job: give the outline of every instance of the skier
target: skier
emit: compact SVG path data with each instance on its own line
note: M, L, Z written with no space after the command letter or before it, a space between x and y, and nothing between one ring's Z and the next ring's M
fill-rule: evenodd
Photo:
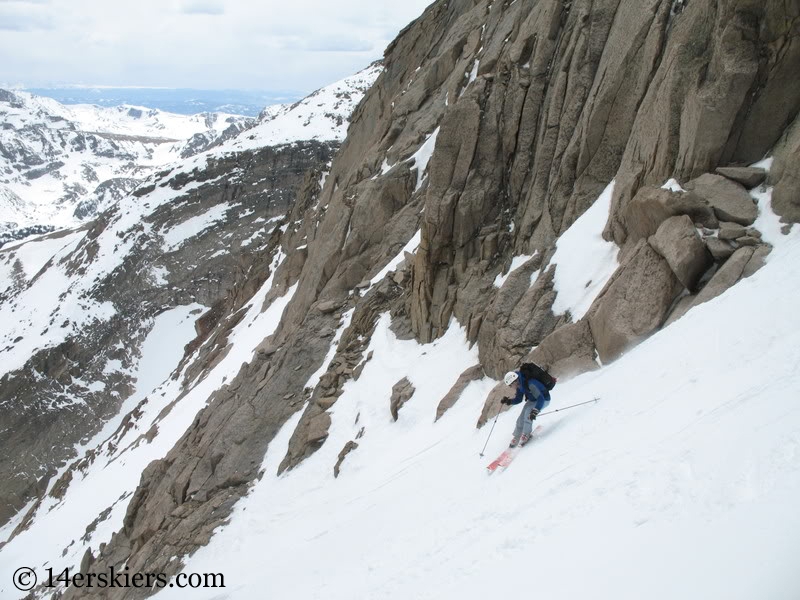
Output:
M536 378L526 378L522 370L508 372L504 378L505 384L509 386L516 385L516 394L513 399L505 397L501 400L501 404L512 405L519 404L524 398L525 402L522 410L517 420L512 439L509 447L524 446L530 438L533 422L541 411L550 403L550 395L546 386Z

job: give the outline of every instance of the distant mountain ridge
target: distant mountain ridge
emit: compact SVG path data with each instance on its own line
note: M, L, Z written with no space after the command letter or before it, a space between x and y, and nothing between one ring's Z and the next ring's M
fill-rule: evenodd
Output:
M258 119L228 113L212 112L184 115L133 105L106 107L88 104L67 105L23 91L0 90L0 117L3 121L0 140L0 245L32 235L74 225L97 214L132 191L145 179L167 165L213 149L214 156L305 140L321 142L339 142L344 139L350 114L382 69L379 61L360 72L324 87L297 102L261 107Z
M23 233L35 227L64 227L91 216L101 207L133 189L156 168L204 150L213 142L230 137L255 123L252 118L222 113L204 113L188 116L134 106L107 108L91 105L63 105L51 99L33 95L27 92L0 90L0 172L0 243L24 237Z
M221 112L253 117L258 116L265 106L294 102L302 98L304 94L295 90L260 91L256 90L212 90L171 88L64 86L21 88L25 91L40 96L51 98L63 104L92 104L104 107L113 107L123 105L133 105L144 106L178 114L189 115L205 112Z

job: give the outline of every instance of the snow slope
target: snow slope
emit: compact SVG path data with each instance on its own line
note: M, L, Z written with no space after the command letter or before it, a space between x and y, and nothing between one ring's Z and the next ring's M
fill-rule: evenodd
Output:
M553 282L557 295L552 308L554 314L561 315L569 311L573 321L577 321L585 315L598 295L619 266L618 255L619 250L615 243L603 240L602 233L609 216L615 181L611 181L606 187L595 202L560 236L556 244L556 250L549 264L556 265Z
M454 325L443 339L426 346L394 338L384 315L368 348L375 353L358 381L350 381L333 409L330 437L322 448L293 471L275 477L295 420L286 424L264 458L265 476L236 508L230 523L189 560L183 571L224 573L226 589L194 590L192 597L218 600L250 597L352 599L483 599L493 597L658 599L794 600L800 596L800 573L795 562L800 550L800 327L800 230L782 237L763 269L712 301L698 307L609 366L557 386L551 410L599 396L601 403L541 417L542 437L523 451L508 471L488 478L483 467L506 446L518 410L500 416L484 459L477 456L490 430L473 427L493 380L474 381L454 407L434 424L435 406L460 372L477 360L460 329ZM388 410L392 384L406 374L418 389L393 423ZM338 480L331 475L337 453L364 426L358 448L347 456ZM182 597L175 589L165 589L156 596L159 600Z

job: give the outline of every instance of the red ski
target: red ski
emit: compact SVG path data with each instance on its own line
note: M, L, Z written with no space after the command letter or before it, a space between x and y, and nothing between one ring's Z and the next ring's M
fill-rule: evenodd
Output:
M518 446L513 448L509 448L502 452L500 456L487 466L487 470L488 474L491 474L498 470L503 471L508 467L522 448ZM532 432L529 440L526 445L531 443L534 437L538 435L542 429L542 425L538 425Z

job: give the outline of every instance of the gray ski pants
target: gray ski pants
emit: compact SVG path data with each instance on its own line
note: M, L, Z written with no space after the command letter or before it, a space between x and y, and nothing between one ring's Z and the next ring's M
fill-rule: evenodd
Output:
M519 439L523 435L530 436L532 428L533 421L530 417L530 412L536 406L536 402L532 401L526 401L523 405L522 410L517 420L513 435L515 438ZM543 408L546 408L549 402L545 401Z

